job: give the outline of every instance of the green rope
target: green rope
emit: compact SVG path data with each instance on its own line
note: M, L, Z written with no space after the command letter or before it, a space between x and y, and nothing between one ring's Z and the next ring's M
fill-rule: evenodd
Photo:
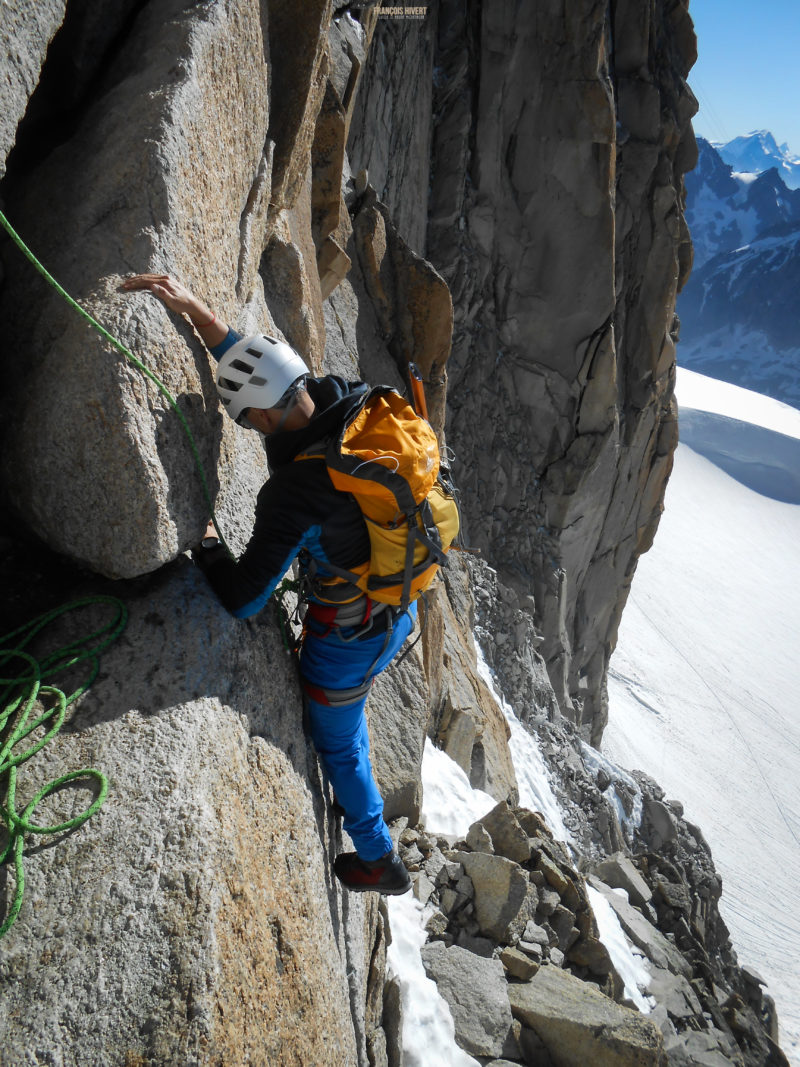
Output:
M294 654L298 652L299 642L295 640L289 631L290 614L287 610L285 604L285 598L290 593L300 594L303 584L301 579L284 578L275 589L272 595L276 605L278 622L284 648L287 653Z
M214 507L205 472L195 441L189 426L175 399L160 379L125 346L109 332L80 305L76 302L38 260L16 232L4 214L0 210L0 222L14 242L38 271L63 298L74 309L115 348L150 380L166 399L176 414L186 434L199 475L204 495L221 542L230 557L234 557L223 536L214 511Z
M15 889L8 916L0 927L1 938L13 924L21 909L25 885L23 851L25 834L55 834L75 829L91 817L103 803L108 791L108 780L101 771L91 768L71 772L50 781L38 791L22 810L18 812L16 794L18 769L43 748L60 730L69 706L88 690L98 673L100 654L120 636L127 622L127 610L122 600L109 596L92 596L63 605L39 616L0 639L0 784L5 783L5 800L0 805L0 817L6 829L8 842L0 854L0 865L12 857L15 874ZM107 604L116 608L111 619L97 629L38 660L25 649L46 627L65 614L94 604ZM81 779L93 780L99 785L98 796L81 814L57 824L42 826L33 822L33 815L40 802L66 784ZM84 662L89 666L88 676L68 697L61 688L42 682ZM17 751L21 743L40 727L46 732L22 751ZM53 704L31 721L35 705L42 696Z

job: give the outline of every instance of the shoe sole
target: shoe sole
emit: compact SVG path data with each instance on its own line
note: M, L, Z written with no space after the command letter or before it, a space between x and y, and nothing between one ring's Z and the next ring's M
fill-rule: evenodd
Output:
M373 892L382 895L402 895L410 891L412 887L412 884L402 887L387 888L370 886L351 886L346 884L340 880L341 885L350 892L361 893Z

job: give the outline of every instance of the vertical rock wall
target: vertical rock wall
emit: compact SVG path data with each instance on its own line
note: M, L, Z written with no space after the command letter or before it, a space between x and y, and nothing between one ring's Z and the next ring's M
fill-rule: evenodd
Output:
M439 0L421 22L380 19L373 5L334 12L331 0L297 6L289 0L168 1L51 5L12 0L3 62L2 156L13 142L0 192L3 209L61 282L165 380L194 434L224 530L236 549L248 538L254 494L268 473L258 442L221 418L209 358L190 329L146 295L121 296L119 276L144 269L170 270L199 291L236 327L277 329L320 370L401 386L409 358L423 369L436 432L455 447L470 538L502 572L502 590L526 649L536 620L561 709L595 740L602 728L605 668L635 560L654 534L674 440L671 331L675 291L688 264L679 175L691 162L691 97L682 79L691 61L692 29L681 0L569 5ZM388 1063L398 1026L384 1006L385 915L374 901L341 897L329 866L343 842L303 728L297 678L269 619L243 624L226 617L181 554L204 525L207 509L183 432L161 394L67 308L5 241L0 306L3 322L2 494L18 525L95 574L127 579L131 627L46 764L55 774L90 761L111 773L112 797L91 826L25 858L30 894L0 966L6 1055L75 1063L187 1062ZM430 731L481 788L501 800L517 796L506 723L477 673L468 571L456 562L434 592L425 643L376 686L369 708L375 767L391 816L419 819L422 744ZM555 706L541 676L518 683Z
M375 899L344 898L329 868L334 853L346 847L304 727L295 667L281 645L272 612L245 624L227 617L182 554L203 527L208 510L184 431L163 395L54 293L6 238L0 239L3 391L2 496L12 520L12 560L28 531L56 553L67 594L99 588L121 594L131 610L126 636L103 660L103 672L37 770L54 776L90 762L110 775L110 800L87 827L25 857L27 892L19 919L4 940L0 979L5 1055L21 1063L28 1051L61 1062L251 1062L381 1064L399 1040L397 1017L384 1013L385 917ZM221 418L210 359L189 327L146 294L122 295L119 277L143 269L167 271L186 281L237 329L278 329L316 369L403 387L406 361L413 358L438 384L428 393L433 421L442 436L453 309L448 287L410 242L425 232L424 203L415 199L404 212L392 181L380 190L353 178L345 148L376 17L371 11L334 18L330 1L306 5L303 19L283 0L70 5L65 15L19 0L12 14L31 42L31 74L8 114L9 155L0 194L3 211L61 284L165 382L191 429L224 532L235 551L248 540L255 493L269 473L258 440ZM473 641L438 590L426 642L377 684L369 708L374 766L388 817L420 818L420 762L429 718L446 707L454 729L450 747L480 786L503 800L517 792L503 721L475 670ZM428 141L415 147L414 173L427 175ZM17 39L7 41L2 71L15 72ZM443 665L441 638L446 611L451 671ZM39 781L33 768L19 780L21 796ZM461 614L469 614L469 593L461 589Z
M428 254L451 287L456 311L453 352L449 366L450 443L457 454L471 537L512 587L535 596L537 621L545 637L542 649L562 711L596 744L606 719L605 675L625 597L640 553L649 547L657 525L677 434L673 395L675 294L688 269L690 250L683 214L682 173L694 163L694 143L690 120L696 105L684 79L694 60L694 36L685 1L575 5L504 3L486 5L443 0L439 6Z

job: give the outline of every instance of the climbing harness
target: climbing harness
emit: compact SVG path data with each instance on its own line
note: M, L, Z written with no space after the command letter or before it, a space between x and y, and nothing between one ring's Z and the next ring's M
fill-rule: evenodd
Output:
M98 673L100 654L120 636L127 622L127 610L122 600L109 596L92 596L63 605L39 616L0 639L0 781L5 791L4 801L0 805L0 815L9 839L0 854L0 865L13 857L15 877L15 890L8 915L0 926L0 938L13 926L21 908L25 885L23 858L25 834L57 834L75 829L95 814L106 798L109 781L101 771L91 768L71 772L52 780L38 790L21 812L17 810L17 771L56 736L64 722L67 708L88 690ZM38 659L28 651L34 640L59 618L92 605L108 605L114 609L111 618L97 629ZM33 822L35 810L42 801L68 783L82 781L97 786L97 797L81 814L53 825L41 826ZM42 683L84 662L89 666L88 676L70 696L53 684ZM22 752L18 749L37 730L45 731ZM37 715L37 703L50 705Z
M115 348L153 383L168 402L177 416L187 438L201 482L202 490L221 543L232 559L233 555L222 534L215 515L213 503L204 468L191 430L176 400L161 380L124 345L119 341L76 301L66 291L38 260L16 232L4 214L0 211L0 222L14 242L42 276L62 297L77 312Z
M337 708L354 704L369 694L375 678L371 677L358 686L347 689L335 689L314 685L305 679L301 679L304 692L309 698L322 705Z

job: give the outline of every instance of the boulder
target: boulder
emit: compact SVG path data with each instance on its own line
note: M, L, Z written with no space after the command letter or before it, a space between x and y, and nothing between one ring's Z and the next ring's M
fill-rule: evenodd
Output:
M501 953L499 958L507 973L512 977L524 981L529 979L535 974L539 967L539 963L524 951L517 948L507 947Z
M456 1041L461 1048L476 1056L499 1056L513 1052L512 1018L503 966L498 960L484 958L457 946L446 947L442 942L433 942L422 947L421 956L426 972L436 983L439 992L450 1008L455 1026Z
M654 850L658 851L665 844L675 840L677 833L676 818L666 805L653 798L648 798L644 805L643 815L648 829L648 837Z
M661 1033L646 1017L611 1000L590 983L583 982L566 971L551 965L541 967L530 981L510 984L507 990L513 1014L526 1027L534 1030L546 1048L556 1067L584 1067L587 1063L595 1067L666 1067Z
M531 857L531 847L528 836L506 801L502 801L488 813L480 819L479 823L489 835L494 852L517 863L526 864Z
M471 879L474 886L475 917L482 933L500 942L509 942L518 940L536 905L537 895L535 887L529 882L526 872L517 864L503 857L484 853L454 852L452 856L460 862Z
M652 892L642 876L636 868L629 857L622 853L616 853L597 864L595 868L598 877L608 886L625 890L631 903L635 905L644 906L652 900Z
M465 840L471 851L485 852L490 854L494 852L493 842L491 837L481 821L472 824L469 828Z

